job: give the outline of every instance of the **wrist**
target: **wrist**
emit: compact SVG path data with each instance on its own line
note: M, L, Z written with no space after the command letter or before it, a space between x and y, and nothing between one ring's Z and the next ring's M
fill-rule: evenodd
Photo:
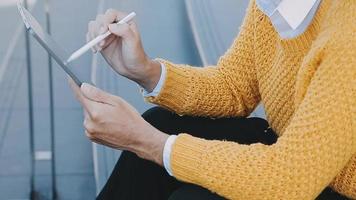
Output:
M158 83L162 72L161 71L161 65L158 61L149 59L147 59L147 61L145 65L144 66L144 72L142 78L136 82L147 91L150 92L152 92Z
M163 166L163 153L165 144L169 136L169 135L166 134L152 127L152 129L148 131L147 129L146 133L146 137L141 137L135 149L135 153L140 157L144 159L150 160L161 166Z
M169 136L170 135L168 135L164 133L159 131L160 133L155 136L157 136L153 142L152 141L152 146L153 146L151 154L152 156L152 161L153 161L159 165L162 166L164 166L163 159L163 153L165 144Z

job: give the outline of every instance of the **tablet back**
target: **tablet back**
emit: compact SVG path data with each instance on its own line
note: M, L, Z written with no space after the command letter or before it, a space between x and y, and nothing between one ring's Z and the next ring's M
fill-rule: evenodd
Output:
M83 83L79 80L78 76L73 73L73 71L69 68L71 68L69 63L66 63L66 60L69 56L69 54L65 52L63 48L62 48L53 40L51 36L46 33L37 21L31 14L28 10L23 7L19 2L18 5L18 9L22 17L24 23L27 29L34 37L40 44L54 59L62 68L75 82L79 87Z

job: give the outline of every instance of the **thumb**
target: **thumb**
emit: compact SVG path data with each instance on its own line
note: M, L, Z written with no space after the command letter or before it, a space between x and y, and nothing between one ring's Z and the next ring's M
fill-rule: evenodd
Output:
M85 97L93 101L100 103L108 104L113 106L116 105L114 96L102 90L91 85L87 83L83 83L80 89L81 89L81 91Z
M109 31L114 34L118 36L123 38L124 39L133 40L135 36L134 32L131 29L130 25L126 23L122 23L124 24L110 24L109 27Z

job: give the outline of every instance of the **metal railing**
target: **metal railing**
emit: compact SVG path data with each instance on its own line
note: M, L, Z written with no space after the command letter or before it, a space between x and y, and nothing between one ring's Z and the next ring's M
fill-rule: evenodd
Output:
M16 32L13 40L11 42L9 48L0 68L0 90L1 94L0 99L1 112L0 119L0 153L4 146L6 138L9 133L10 118L15 108L14 104L17 92L22 82L23 76L26 75L27 85L27 100L28 106L23 106L28 108L28 125L29 141L30 165L30 177L29 175L30 190L29 199L38 199L38 194L35 187L36 154L35 147L34 120L33 73L31 42L31 36L22 25ZM52 60L48 54L49 83L50 121L51 147L51 176L52 184L51 199L56 199L57 197L56 193L55 158L54 147L55 143L54 136L54 112L53 105ZM14 49L20 39L21 32L25 34L24 35L25 63L20 63L13 65L10 64L10 60L13 60ZM44 0L44 9L46 16L46 27L49 34L51 30L50 14L49 10L50 6L49 0ZM25 8L30 9L29 2L28 0L23 0L23 4Z
M38 197L35 186L35 171L36 155L34 141L35 137L34 132L34 125L33 102L32 66L31 53L30 39L30 35L26 30L25 37L26 54L27 64L27 69L28 91L29 114L30 140L31 167L30 184L31 192L30 196L31 200L38 199ZM56 176L55 148L55 132L54 127L55 123L54 118L54 109L53 86L53 69L52 59L49 53L48 56L48 65L49 87L49 99L50 127L50 143L51 149L50 153L51 161L51 180L52 186L51 195L51 199L57 199ZM49 0L45 0L44 3L45 18L46 24L46 31L51 34L50 4ZM28 0L24 0L25 8L28 8Z
M31 166L30 183L30 199L32 200L36 198L35 185L35 159L34 138L34 124L33 101L32 80L32 64L31 55L30 40L30 36L28 32L26 30L25 35L25 45L26 51L27 73L27 77L28 93L29 115L29 131L30 137L29 141L30 143L29 147L30 147ZM24 3L25 8L28 9L28 0L25 0Z

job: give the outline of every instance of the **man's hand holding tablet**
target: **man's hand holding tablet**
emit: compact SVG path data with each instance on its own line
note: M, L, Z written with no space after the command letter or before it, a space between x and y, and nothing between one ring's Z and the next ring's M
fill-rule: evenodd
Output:
M94 142L117 149L130 151L145 159L150 160L162 166L163 166L163 161L162 154L168 135L160 131L144 120L134 107L121 98L110 94L90 85L85 83L79 88L72 79L69 79L69 83L76 97L83 107L84 115L84 121L83 125L85 129L85 133L88 138Z

